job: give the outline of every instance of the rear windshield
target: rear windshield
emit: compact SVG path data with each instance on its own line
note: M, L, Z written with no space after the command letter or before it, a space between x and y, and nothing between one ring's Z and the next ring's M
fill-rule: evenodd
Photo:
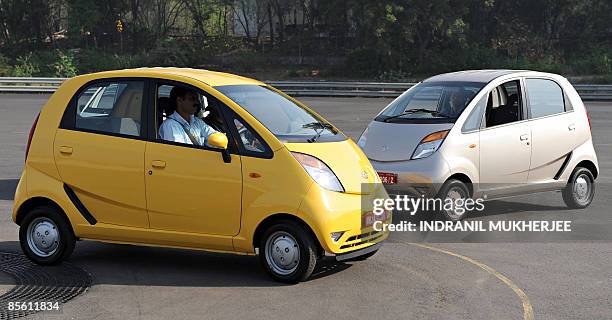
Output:
M333 129L328 127L325 121L282 95L264 86L252 85L228 85L215 87L219 91L225 95L243 108L258 120L280 140L286 142L320 142L341 141L347 139L344 135Z
M454 123L473 98L486 84L478 82L423 82L416 85L405 92L396 99L379 114L374 120L384 122L441 122Z

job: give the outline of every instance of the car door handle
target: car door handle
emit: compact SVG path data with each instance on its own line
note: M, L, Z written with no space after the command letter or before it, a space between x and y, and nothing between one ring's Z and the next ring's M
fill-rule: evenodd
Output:
M527 141L529 138L527 134L524 134L520 136L520 141Z
M157 168L165 168L166 166L166 162L161 160L153 160L152 163L152 167Z
M69 155L73 153L73 148L68 146L60 146L59 151L62 154Z
M570 131L574 131L575 129L575 124L571 124L569 125L568 126L568 130Z

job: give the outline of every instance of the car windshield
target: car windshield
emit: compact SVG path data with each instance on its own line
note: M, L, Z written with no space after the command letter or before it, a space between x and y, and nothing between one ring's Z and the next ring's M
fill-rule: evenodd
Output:
M282 141L287 142L318 142L341 141L347 139L326 122L302 107L278 93L264 86L252 85L228 85L215 87L219 91L225 95L243 108L253 116Z
M375 121L390 122L410 122L415 120L422 121L454 122L473 98L485 85L485 83L473 82L448 82L423 82L416 85L405 92L396 99L376 117Z

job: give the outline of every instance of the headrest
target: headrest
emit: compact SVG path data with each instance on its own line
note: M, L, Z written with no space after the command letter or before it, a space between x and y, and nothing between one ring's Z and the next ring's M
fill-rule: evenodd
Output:
M165 113L166 116L168 116L174 112L174 110L171 110L170 103L170 98L168 97L159 97L157 102L158 104L158 109Z
M518 95L516 94L512 94L508 96L507 106L508 105L510 105L511 106L518 102Z

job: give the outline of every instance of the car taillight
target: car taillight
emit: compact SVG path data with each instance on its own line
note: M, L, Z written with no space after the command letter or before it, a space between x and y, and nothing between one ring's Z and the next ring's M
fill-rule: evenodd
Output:
M29 151L31 143L40 114L41 113L39 113L33 123L30 130L26 147L25 158L27 161L27 158Z
M586 108L585 106L585 111L587 118L590 130L591 128L592 130L591 119L590 121L590 116L587 109Z

